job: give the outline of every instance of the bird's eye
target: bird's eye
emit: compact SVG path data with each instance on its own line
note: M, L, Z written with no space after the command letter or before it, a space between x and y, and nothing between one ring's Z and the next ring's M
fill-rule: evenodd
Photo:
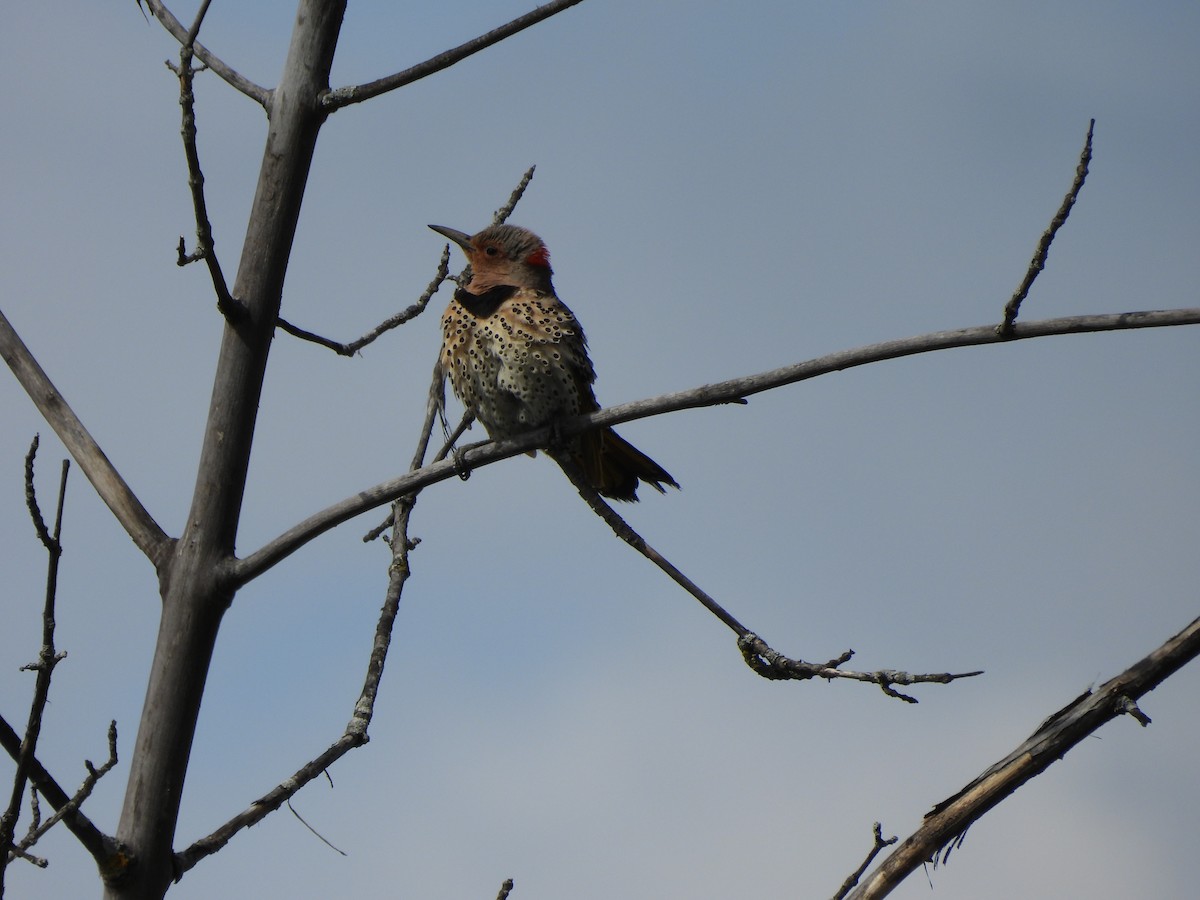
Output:
M498 256L498 249L494 246L487 246L485 249L485 254L490 257Z

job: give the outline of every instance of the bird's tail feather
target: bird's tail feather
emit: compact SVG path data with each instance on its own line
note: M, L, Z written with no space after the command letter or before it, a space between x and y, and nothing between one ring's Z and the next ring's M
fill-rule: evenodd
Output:
M575 461L583 471L588 481L602 496L623 501L637 501L636 490L639 481L647 483L661 493L665 493L665 484L677 488L678 484L666 470L617 434L610 428L585 433L581 438Z

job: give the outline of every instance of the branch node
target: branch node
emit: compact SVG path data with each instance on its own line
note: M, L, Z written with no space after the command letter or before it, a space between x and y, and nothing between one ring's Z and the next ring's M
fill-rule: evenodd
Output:
M1116 705L1118 712L1129 715L1137 721L1143 728L1151 724L1151 718L1141 711L1135 700L1127 694L1121 694L1116 701Z

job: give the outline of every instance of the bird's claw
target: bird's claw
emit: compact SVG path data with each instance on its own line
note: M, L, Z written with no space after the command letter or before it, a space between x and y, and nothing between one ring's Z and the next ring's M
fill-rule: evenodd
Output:
M451 449L451 456L455 473L462 481L467 481L470 477L471 473L471 469L466 463L463 457L464 451L458 448Z

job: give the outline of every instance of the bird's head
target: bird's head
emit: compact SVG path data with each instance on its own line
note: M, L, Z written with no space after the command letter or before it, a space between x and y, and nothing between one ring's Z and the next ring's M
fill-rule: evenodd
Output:
M468 288L473 293L480 293L497 286L511 286L553 293L549 252L542 240L530 230L514 225L502 224L490 226L474 235L443 226L429 225L431 229L453 241L463 250L472 268L473 276Z

